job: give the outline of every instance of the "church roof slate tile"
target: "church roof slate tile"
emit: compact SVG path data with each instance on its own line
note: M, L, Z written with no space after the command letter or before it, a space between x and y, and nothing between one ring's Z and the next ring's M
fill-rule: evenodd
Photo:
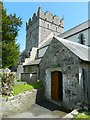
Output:
M54 38L60 42L72 52L81 59L85 61L90 61L90 47L88 47L84 45L70 41L59 37L54 36Z
M90 20L87 21L82 23L70 29L63 33L57 36L63 38L68 38L68 37L73 35L86 29L90 28Z
M35 59L37 60L30 61L23 65L23 66L34 65L38 65L40 63L41 59Z

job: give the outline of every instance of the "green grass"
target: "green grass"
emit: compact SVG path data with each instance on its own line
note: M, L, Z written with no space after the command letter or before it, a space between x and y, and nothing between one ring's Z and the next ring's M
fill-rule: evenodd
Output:
M20 85L14 85L13 90L13 95L16 95L20 93L28 90L31 91L33 88L34 87L28 84L22 84Z
M37 89L41 87L40 83L30 84L24 83L26 84L14 85L13 90L13 95L16 95L22 92L30 90L28 91L31 91L33 89Z
M41 87L41 84L37 82L38 83L32 84L26 84L28 83L21 84L17 84L13 86L13 96L14 96L22 92L27 91L31 91L33 89L37 89ZM11 96L3 95L4 98L7 98Z
M76 120L78 118L85 118L90 119L90 112L88 111L89 112L85 111L81 111L83 112L79 112L79 114L75 116Z

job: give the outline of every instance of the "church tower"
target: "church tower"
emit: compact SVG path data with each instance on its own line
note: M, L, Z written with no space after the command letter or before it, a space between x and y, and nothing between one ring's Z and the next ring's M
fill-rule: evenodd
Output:
M37 12L33 14L33 15L26 24L26 51L27 53L31 51L33 47L34 47L38 48L39 44L43 41L44 41L44 40L51 32L56 36L62 33L63 33L64 27L64 18L61 19L61 21L58 17L58 16L55 15L55 16L51 14L51 13L47 11L44 13L41 7L39 7Z

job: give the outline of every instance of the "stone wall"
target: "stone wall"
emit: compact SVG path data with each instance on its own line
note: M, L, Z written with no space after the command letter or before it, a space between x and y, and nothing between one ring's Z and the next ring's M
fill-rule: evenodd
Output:
M28 66L24 66L24 73L21 74L21 79L29 83L35 83L37 81L39 73L38 68L38 66L36 65L31 66L33 65L29 66L31 65L26 65Z
M64 103L65 107L71 108L72 106L72 108L76 106L76 105L79 101L79 60L77 56L76 56L65 47L58 41L54 39L47 50L45 54L40 63L40 79L43 83L45 86L45 90L46 96L49 94L49 99L51 99L50 91L51 89L50 85L51 73L53 71L61 71L63 75L63 105ZM49 71L47 74L48 69ZM46 93L47 90L48 93Z
M33 90L31 91L27 91L19 94L13 97L11 97L7 100L3 99L2 104L2 110L3 116L12 115L16 113L18 113L24 111L34 104L36 103L36 98L37 90Z
M24 73L37 73L38 71L38 66L36 65L30 65L32 66L28 65L26 66L24 66Z
M81 62L80 66L81 70L82 75L81 73L81 75L82 79L80 80L81 94L82 95L81 98L81 102L85 105L90 109L90 62Z
M17 79L21 79L21 73L23 73L23 65L18 65L16 75Z
M39 22L39 27L40 25L39 30L39 45L43 40L44 42L44 40L51 32L54 33L55 37L56 36L62 33L63 32L63 28L60 28L62 27L57 24L58 23L54 24L53 22L46 21L48 20L40 19Z
M55 15L51 15L53 14L48 11L44 12L43 11L41 7L39 7L37 12L33 14L33 15L26 24L27 29L29 29L29 27L31 27L39 18L44 19L44 20L49 22L53 24L60 25L60 27L64 27L64 23L63 19L59 20L61 19L57 16Z
M33 24L26 32L26 52L31 51L32 47L38 47L39 31L39 20Z
M36 73L21 73L21 79L26 82L31 83L36 83L38 78L38 74Z

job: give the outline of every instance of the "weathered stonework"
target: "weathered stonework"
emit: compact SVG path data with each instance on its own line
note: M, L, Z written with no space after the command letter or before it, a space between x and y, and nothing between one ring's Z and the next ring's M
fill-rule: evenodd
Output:
M20 80L21 78L21 73L23 73L23 65L18 65L17 71L16 74L16 78Z
M73 44L70 44L70 42L67 44L63 44L63 39L62 40L58 39L55 39L54 35L71 41L82 44L84 43L84 45L89 46L88 34L90 29L89 28L88 22L86 22L67 31L68 32L63 33L64 25L64 18L60 19L56 15L54 16L49 12L48 11L44 13L41 7L39 7L37 12L33 14L33 17L29 19L29 20L26 24L26 49L25 53L32 53L31 57L29 54L27 61L31 60L29 61L36 59L35 60L41 59L40 63L34 64L28 64L28 66L24 66L24 73L22 73L22 79L28 81L26 82L31 82L31 81L35 82L38 79L42 82L45 87L45 92L44 96L48 99L51 99L51 73L55 71L60 71L62 74L63 81L62 85L63 89L63 99L62 101L64 106L69 108L71 109L76 108L85 104L86 106L90 106L90 87L89 89L90 83L90 62L87 62L83 63L83 61L89 61L89 59L85 57L89 54L85 52L88 51L87 50L86 46L81 46ZM32 60L31 58L34 53L35 53L34 57ZM81 39L81 38L85 41L80 43ZM34 46L36 50L34 52L33 50ZM83 37L79 37L81 36L79 35L83 34ZM67 41L64 41L65 42L67 43ZM84 56L85 53L87 54ZM74 45L73 46L73 47L70 46Z
M37 81L39 74L39 69L37 65L35 66L31 66L27 65L29 66L24 66L24 73L21 74L21 79L24 80L29 83L33 83L37 82Z
M84 62L81 60L72 52L60 42L56 40L55 41L55 37L50 44L44 56L41 61L39 66L40 70L40 79L44 85L45 87L45 96L47 99L51 99L51 73L54 71L61 71L63 76L62 75L63 81L62 85L63 87L63 99L62 101L64 106L69 108L71 109L79 107L79 105L82 106L86 105L89 109L90 103L90 92L89 94L90 89L89 84L90 86L90 79L89 81L90 75L90 62Z
M81 96L81 100L83 104L84 105L88 106L89 110L90 108L90 62L83 62L83 60L80 64L81 73L82 73L81 77L82 79L80 81L81 94L80 98Z
M18 113L24 111L34 104L35 104L36 100L36 98L37 90L32 90L34 91L28 91L21 93L20 94L13 97L11 97L7 100L3 99L2 104L2 115L5 116L6 116Z
M54 39L50 45L47 51L42 59L40 63L40 80L44 83L45 87L45 94L46 98L51 99L51 72L54 71L61 71L63 75L63 103L65 106L65 107L67 106L71 108L75 107L76 105L79 101L79 60L77 56L76 56L65 47L59 42Z
M26 31L27 29L26 34L26 52L29 51L31 51L32 47L38 47L41 42L52 32L57 36L58 35L63 32L64 24L64 20L62 17L61 21L56 15L54 16L49 12L48 11L44 13L45 12L43 12L41 7L39 7L37 12L33 14L33 17L29 19L29 20L26 24Z

